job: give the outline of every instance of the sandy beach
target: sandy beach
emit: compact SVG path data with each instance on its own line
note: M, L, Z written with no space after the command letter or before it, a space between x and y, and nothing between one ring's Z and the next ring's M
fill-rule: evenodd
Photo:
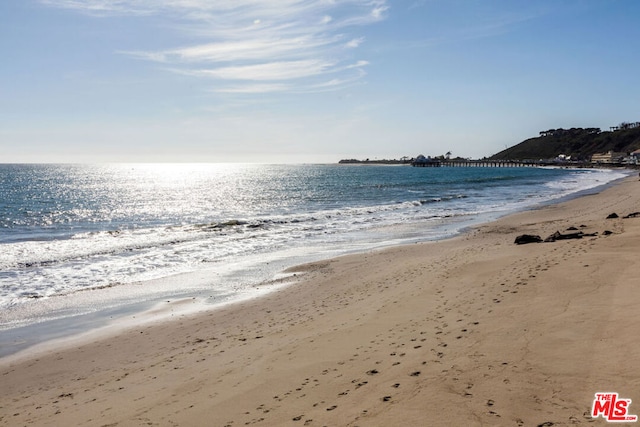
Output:
M81 340L0 360L0 426L395 426L551 426L608 424L603 418L593 419L590 412L595 392L614 392L633 401L628 413L640 414L640 345L634 339L640 326L637 255L640 251L640 217L623 217L640 210L640 181L632 176L597 194L509 216L474 229L454 239L410 245L329 260L297 267L296 283L262 297L202 313L127 328L116 333L95 333ZM591 237L521 245L513 244L519 234L535 234L544 238L557 231L568 234L571 226ZM614 211L620 217L606 219Z

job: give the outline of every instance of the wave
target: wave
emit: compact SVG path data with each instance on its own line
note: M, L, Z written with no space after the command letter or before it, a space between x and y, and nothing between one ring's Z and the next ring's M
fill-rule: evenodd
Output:
M279 251L331 250L332 254L353 246L363 248L432 236L440 237L456 230L452 223L477 215L515 210L615 179L615 175L551 170L514 172L494 171L465 171L474 176L455 176L445 171L420 171L407 168L384 172L409 176L404 182L387 185L366 185L362 193L357 193L358 184L345 183L339 194L311 189L304 198L283 190L267 210L266 195L244 195L247 204L240 209L215 210L207 205L196 215L190 209L188 215L152 216L150 221L107 221L78 226L73 224L39 230L30 234L28 228L13 230L0 251L0 307L50 296L67 294L88 289L101 289L118 284L137 283L183 273L238 264L254 257L267 261ZM359 168L358 174L373 173L371 169ZM489 172L502 175L478 176ZM416 181L424 175L425 182Z

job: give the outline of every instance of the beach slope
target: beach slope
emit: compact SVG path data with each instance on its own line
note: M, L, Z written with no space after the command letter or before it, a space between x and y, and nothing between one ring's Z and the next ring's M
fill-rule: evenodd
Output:
M297 267L298 282L264 297L200 314L127 329L108 337L98 336L58 348L0 360L0 426L135 426L146 425L169 426L367 426L416 425L519 426L605 425L603 418L594 421L590 414L595 392L614 392L633 401L628 413L640 414L640 345L634 339L640 326L637 256L640 251L640 217L622 218L640 210L640 182L629 178L599 193L502 218L449 240L399 247L324 261ZM576 233L570 227L592 236L516 246L513 239L522 234ZM620 217L606 219L613 211Z

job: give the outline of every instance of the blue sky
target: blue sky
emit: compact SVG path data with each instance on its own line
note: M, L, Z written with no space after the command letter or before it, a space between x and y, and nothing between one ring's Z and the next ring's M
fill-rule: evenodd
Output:
M389 158L447 153L472 158L486 157L547 129L561 127L608 127L624 121L640 121L640 2L633 0L191 0L1 0L0 11L0 162L186 161L295 163L302 162L335 162L342 158Z

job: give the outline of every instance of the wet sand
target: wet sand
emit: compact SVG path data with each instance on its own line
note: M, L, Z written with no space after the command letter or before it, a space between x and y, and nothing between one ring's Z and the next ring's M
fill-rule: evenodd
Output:
M640 251L640 217L622 218L640 210L640 182L630 177L600 193L506 217L449 240L405 246L324 261L297 267L298 282L261 298L194 315L177 315L170 321L152 322L108 333L91 334L69 343L0 359L0 425L5 426L245 426L381 426L404 425L527 426L606 425L603 419L592 420L590 412L595 392L612 391L633 400L629 413L640 414L640 346L635 339L640 325L637 255ZM592 237L515 246L514 238L524 233L545 236L573 227ZM606 219L614 211L621 217Z

